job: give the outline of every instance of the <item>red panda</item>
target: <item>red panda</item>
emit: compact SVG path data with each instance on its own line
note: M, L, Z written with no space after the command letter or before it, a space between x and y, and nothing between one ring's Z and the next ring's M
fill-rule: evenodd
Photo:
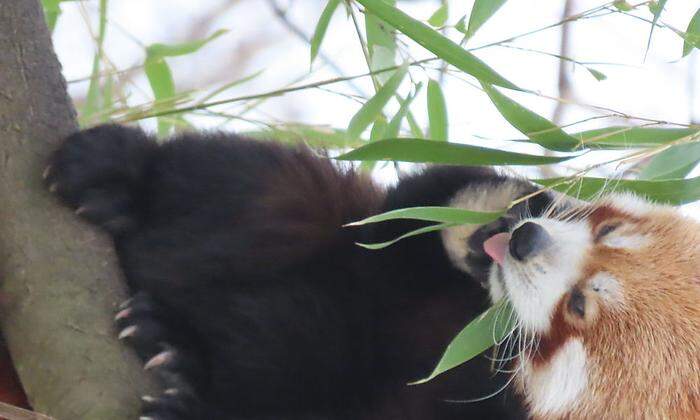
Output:
M484 243L484 249L496 262L491 269L489 283L491 298L496 301L505 296L513 307L518 323L519 346L514 376L516 385L534 419L700 419L700 223L683 216L677 209L650 203L632 195L612 195L592 205L580 205L561 214L525 219L517 223L509 232L493 236Z

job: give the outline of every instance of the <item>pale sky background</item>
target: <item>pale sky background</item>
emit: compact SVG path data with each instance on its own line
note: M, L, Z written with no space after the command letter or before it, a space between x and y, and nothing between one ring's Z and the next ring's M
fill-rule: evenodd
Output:
M105 47L109 59L118 70L142 64L145 57L144 46L153 43L176 43L208 35L219 29L229 29L228 33L191 55L169 59L178 90L199 89L206 90L264 69L262 75L221 95L221 99L277 89L305 76L304 83L339 76L319 59L315 62L313 72L309 74L309 45L290 32L274 14L268 0L111 0L108 11L109 24ZM561 123L565 125L604 114L587 105L601 106L636 116L679 123L700 122L700 65L697 50L681 59L682 39L668 29L655 29L648 56L644 59L650 23L617 13L574 22L570 26L570 57L580 61L602 63L589 65L608 77L599 82L580 66L567 65L573 89L573 105L567 106ZM446 75L443 86L448 103L451 140L502 148L500 140L524 137L504 121L484 93L464 81L475 81L468 76L455 77ZM306 90L271 99L247 117L268 122L299 122L345 128L361 104L336 92L355 93L347 84L336 84L325 89ZM95 47L92 35L97 29L97 0L87 0L82 2L66 2L54 33L54 44L68 81L89 77ZM469 41L466 47L476 47L546 26L561 20L564 0L510 0ZM519 86L557 97L557 59L541 54L496 46L479 50L475 54L502 75ZM332 21L321 50L347 75L365 73L367 69L352 22L340 8ZM326 2L322 0L275 0L284 9L288 9L287 19L310 36ZM700 4L700 0L670 0L660 21L683 31ZM552 53L559 53L560 26L517 39L512 45ZM505 92L511 97L547 118L551 118L556 102L529 94ZM398 1L399 7L417 19L427 19L440 3L436 0ZM139 104L152 99L145 76L139 74L132 78L128 87L130 104ZM214 127L240 131L252 128L250 124L236 120L220 127L221 120L207 117L189 118L198 127ZM604 117L571 127L572 131L615 125L641 123ZM470 11L472 1L451 0L448 24L453 24ZM427 123L424 88L411 107L420 123ZM572 12L577 13L604 4L601 0L574 0ZM430 57L430 53L402 36L412 58ZM70 82L69 89L74 98L84 98L88 82ZM410 72L413 79L426 81L438 73L413 67ZM578 167L606 158L605 154L597 153L572 165ZM373 91L370 80L366 78L354 81L369 96ZM542 153L537 145L522 145L518 151ZM648 20L653 17L645 6L634 14ZM376 175L381 179L391 178L388 167ZM239 104L218 108L224 112L240 109ZM448 34L457 41L460 34L451 30ZM593 174L609 174L614 167ZM152 122L145 122L146 128L154 128Z

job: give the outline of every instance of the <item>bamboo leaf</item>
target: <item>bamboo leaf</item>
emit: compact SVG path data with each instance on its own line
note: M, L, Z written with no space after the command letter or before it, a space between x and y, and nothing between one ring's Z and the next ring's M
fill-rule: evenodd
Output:
M519 89L518 87L501 76L482 61L449 39L418 20L414 19L398 9L381 0L356 0L363 5L368 13L374 14L448 63L482 81L511 89Z
M175 84L170 67L165 59L167 57L181 56L195 52L211 41L228 32L227 30L218 30L210 36L204 39L191 41L177 44L166 44L158 43L150 45L146 48L146 59L144 65L144 70L148 80L155 99L158 105L153 107L156 113L168 108L173 105L176 92ZM173 120L168 118L158 117L158 132L159 136L165 136L169 134L173 126Z
M169 66L163 57L147 57L144 67L144 70L155 98L158 103L153 109L162 109L168 107L168 100L175 97L176 92L171 70ZM172 122L166 118L158 117L158 135L165 136L169 134L172 127Z
M600 129L589 130L571 134L572 137L583 143L583 147L595 149L626 149L634 147L654 147L693 136L698 134L700 130L692 128L673 128L613 126Z
M621 11L631 11L633 8L627 1L623 0L616 0L613 2L613 6L617 9Z
M356 226L393 220L402 219L407 219L427 221L454 224L484 224L495 220L499 217L503 215L503 211L495 212L479 212L461 208L451 207L425 206L427 207L413 207L394 210L372 216L362 220L348 224L347 226Z
M439 375L464 363L477 356L495 344L500 344L515 328L515 316L509 303L504 299L495 304L465 327L450 343L434 370L428 377L412 383L419 384L427 382Z
M328 127L299 124L293 124L289 123L262 130L242 133L246 136L263 140L273 140L288 143L302 143L307 144L312 147L316 147L334 149L346 149L350 147L358 147L365 142L361 139L350 139L347 135L345 131Z
M650 47L652 36L655 28L657 24L659 18L666 4L667 0L659 0L657 1L653 1L649 4L649 8L653 15L653 20L651 26L647 43L645 51L645 60Z
M382 160L449 164L466 165L541 165L561 162L576 157L576 155L561 156L561 157L524 154L480 147L478 146L418 139L388 139L368 144L335 158L341 160Z
M376 94L363 105L353 117L350 122L347 131L348 135L352 138L358 137L376 118L381 112L384 107L397 90L407 71L407 65L403 64L379 90Z
M415 119L411 112L410 111L407 115L407 121L408 121L411 133L414 137L420 139L424 139L425 135L422 130L420 126Z
M482 83L482 87L503 117L514 127L524 134L532 141L550 150L563 151L570 151L576 149L580 144L578 140L565 132L559 127L545 118L533 112L507 97L488 84Z
M398 138L400 131L401 123L408 113L411 104L420 91L422 87L422 83L419 83L416 87L413 94L408 96L405 100L400 101L400 108L394 116L390 121L387 127L385 134L385 138Z
M700 8L695 13L690 22L686 30L684 40L683 51L682 56L686 56L695 48L700 48Z
M112 75L108 75L105 79L102 91L102 100L101 109L105 111L111 111L114 107L114 95L113 91L114 87L114 78ZM104 123L108 123L110 116L109 112L103 112L100 116L100 122Z
M370 70L375 71L385 68L391 67L395 65L397 48L396 43L395 29L390 25L372 14L365 14L365 27L367 38L367 47L370 58ZM375 75L375 79L382 85L394 74L394 71L388 71ZM396 0L387 0L389 4L394 5Z
M592 74L591 75L599 81L602 81L607 79L607 76L603 73L599 71L592 68L586 67L585 67L588 72Z
M431 79L428 84L427 93L427 102L430 138L435 140L448 141L448 118L445 98L443 92L439 83Z
M583 200L589 200L596 197L603 192L631 192L656 202L674 205L679 205L697 201L700 197L700 177L685 179L653 180L611 180L603 178L584 177L573 181L563 178L556 178L533 180L537 183L576 197Z
M46 22L48 28L50 32L53 32L58 19L62 12L60 5L61 0L42 0L42 4Z
M328 1L319 19L310 42L310 63L312 64L317 56L322 42L327 31L330 21L340 2L340 0L328 0Z
M639 175L639 179L661 179L684 178L690 170L692 170L700 159L700 142L675 145L653 157Z
M465 34L466 38L471 38L476 31L492 16L496 13L501 6L507 1L505 0L475 0L470 16L467 30Z
M466 15L465 15L460 18L460 19L455 25L455 29L460 32L464 34L466 34L467 30L466 23Z
M444 2L431 16L428 20L429 24L434 27L440 27L444 26L448 18L449 14L448 3Z
M195 52L211 41L228 32L228 30L223 29L217 31L210 36L204 39L191 41L177 44L168 44L156 43L151 45L146 48L147 54L149 57L156 58L180 56L190 54Z
M404 239L423 234L441 230L454 226L456 224L445 223L439 224L432 225L414 230L400 236L394 239L385 242L368 244L362 243L355 243L360 247L371 250L377 250L385 248L390 246Z
M378 141L385 138L385 133L387 129L388 125L385 117L380 113L374 123L371 130L370 135L370 142ZM374 169L377 161L364 161L360 166L361 171L370 172Z

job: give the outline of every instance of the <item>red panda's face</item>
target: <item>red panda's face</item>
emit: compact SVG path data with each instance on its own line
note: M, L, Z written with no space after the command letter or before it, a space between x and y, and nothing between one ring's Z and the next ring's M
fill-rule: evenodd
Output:
M669 207L657 206L630 195L616 195L557 216L526 219L516 225L506 237L485 243L485 247L497 262L491 270L490 291L493 299L507 298L513 305L522 339L518 381L534 414L541 417L554 418L594 410L606 404L613 407L612 417L635 417L642 401L642 408L653 405L661 417L666 417L675 403L683 407L678 412L700 414L700 226Z

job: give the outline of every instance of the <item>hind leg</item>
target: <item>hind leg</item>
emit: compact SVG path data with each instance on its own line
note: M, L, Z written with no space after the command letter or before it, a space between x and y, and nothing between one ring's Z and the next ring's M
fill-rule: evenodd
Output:
M163 390L159 396L143 396L142 420L151 420L199 419L204 417L202 412L203 405L200 401L200 397L195 390L201 388L204 367L200 356L183 342L183 328L177 329L166 322L168 312L145 292L139 292L122 304L115 318L115 324L119 332L119 338L132 347L144 363L144 368L157 376Z

